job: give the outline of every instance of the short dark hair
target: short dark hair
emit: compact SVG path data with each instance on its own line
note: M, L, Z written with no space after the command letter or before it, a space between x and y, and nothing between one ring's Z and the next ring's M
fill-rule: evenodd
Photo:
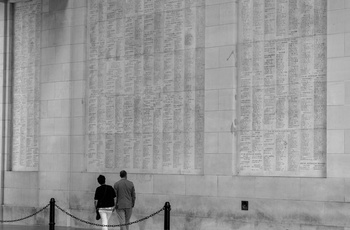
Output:
M106 178L105 180L105 176L101 175L99 175L97 179L98 183L102 185L103 184L105 184Z
M120 171L120 176L121 178L125 178L127 176L127 172L125 170L121 170L123 171Z

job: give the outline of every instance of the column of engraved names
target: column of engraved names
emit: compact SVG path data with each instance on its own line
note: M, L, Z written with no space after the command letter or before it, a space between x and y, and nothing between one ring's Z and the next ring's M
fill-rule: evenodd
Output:
M318 171L324 174L325 170L326 133L326 49L326 17L327 1L318 1L312 2L306 1L301 5L302 9L301 25L300 32L305 37L301 41L301 48L304 52L302 53L301 76L301 126L302 131L301 136L301 147L302 151L300 168L304 171ZM311 144L304 140L310 140ZM312 15L311 19L307 16Z
M104 167L112 170L115 166L116 138L116 124L115 120L116 116L116 103L117 99L116 92L116 81L115 79L119 72L121 64L117 57L117 44L119 44L119 33L120 29L118 25L118 19L115 13L112 14L108 13L109 11L118 12L118 8L117 1L109 1L103 4L99 13L105 14L101 18L100 24L105 24L104 28L107 29L99 36L102 36L104 47L100 46L103 52L100 58L106 62L104 67L105 71L101 77L105 78L104 86L105 96L105 107L101 108L105 110L105 123L104 121L105 129L105 143L102 142L104 150Z
M240 61L239 66L240 82L240 144L240 173L253 174L257 172L261 175L299 175L322 176L324 172L325 128L325 56L326 1L296 1L264 1L248 0L240 2Z
M41 5L40 1L34 1L29 3L19 3L15 5L14 34L14 66L13 103L13 116L12 163L13 170L38 170L39 138L40 94L40 43L41 13Z
M97 167L101 165L100 162L101 157L99 153L97 153L97 110L98 92L99 94L98 84L99 50L99 17L98 6L99 6L97 1L89 1L88 16L89 14L89 33L88 37L89 41L88 46L88 79L87 112L87 133L88 137L87 146L87 157L89 165L97 165Z
M290 130L288 126L288 98L289 94L288 67L288 49L290 41L288 18L289 18L289 1L277 1L275 7L275 14L271 14L276 18L275 27L275 41L276 39L275 48L275 71L276 79L275 77L276 91L276 121L275 125L276 135L275 139L276 147L276 162L275 171L280 172L293 171L288 167L289 163L293 158L288 152L288 138L290 135Z
M240 131L238 141L239 139L239 168L240 172L251 169L252 153L252 116L252 92L253 64L253 12L249 9L253 6L252 1L240 1L239 4L240 13L239 36L239 58L239 89L238 96L240 104L239 113L240 111Z
M264 25L264 11L263 9L264 5L262 1L253 1L252 20L251 30L255 32L251 35L253 39L251 47L252 51L252 74L252 79L251 83L252 88L251 92L252 94L251 99L252 97L251 105L252 103L252 116L251 120L252 124L251 128L252 128L251 136L252 140L251 153L252 157L251 162L252 171L261 171L266 164L262 163L266 161L266 157L264 158L263 138L265 137L263 130L263 126L264 110L263 106L264 94L264 75L265 71L264 64Z

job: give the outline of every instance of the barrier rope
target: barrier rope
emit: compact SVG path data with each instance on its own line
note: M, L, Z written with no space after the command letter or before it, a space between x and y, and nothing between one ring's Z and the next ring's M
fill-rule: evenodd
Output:
M89 222L85 220L81 219L77 217L76 217L63 209L56 204L55 205L56 207L63 212L69 216L81 222L91 225L102 227L118 227L130 225L143 221L152 217L158 214L166 208L164 207L163 207L158 211L150 215L135 221L124 224L112 225L105 225Z
M162 211L165 210L165 207L162 207L161 209L150 215L135 221L124 224L112 225L105 225L89 222L85 220L79 218L66 211L60 207L56 204L55 203L55 207L69 216L81 222L91 225L102 227L118 227L130 225L143 221L152 217L158 214ZM46 209L46 208L50 206L50 204L47 204L47 205L36 212L28 216L22 218L10 220L0 220L0 224L1 223L17 222L32 217Z
M28 216L22 218L11 220L0 220L0 223L15 222L30 218L31 217L39 213L47 208L50 204L47 205L41 209L34 213Z

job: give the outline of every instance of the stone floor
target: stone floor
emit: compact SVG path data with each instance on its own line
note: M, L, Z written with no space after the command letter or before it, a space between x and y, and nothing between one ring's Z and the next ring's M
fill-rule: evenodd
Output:
M49 225L45 226L45 225L40 226L36 226L14 225L10 225L0 224L0 230L49 230ZM57 230L82 230L81 228L63 227L55 226L54 229Z

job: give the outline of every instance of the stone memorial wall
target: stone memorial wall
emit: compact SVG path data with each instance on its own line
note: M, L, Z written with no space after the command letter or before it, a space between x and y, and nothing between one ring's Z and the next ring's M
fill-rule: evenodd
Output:
M95 220L93 194L99 183L95 180L99 174L105 174L107 184L112 184L119 179L119 170L126 169L130 180L134 183L138 195L131 221L135 221L160 209L167 200L172 204L171 225L173 230L194 229L210 230L283 229L349 229L350 189L350 1L338 0L146 0L25 0L21 1L2 1L0 9L3 29L0 34L3 45L0 51L3 55L2 96L2 184L1 195L3 220L29 215L43 207L54 197L58 205L84 220ZM88 228L85 222L73 221L65 212L57 212L56 226L70 228ZM144 222L134 225L135 229L161 229L164 224L163 217L153 216ZM45 212L34 218L29 218L17 224L27 226L44 226ZM119 224L116 218L110 218L109 225Z

